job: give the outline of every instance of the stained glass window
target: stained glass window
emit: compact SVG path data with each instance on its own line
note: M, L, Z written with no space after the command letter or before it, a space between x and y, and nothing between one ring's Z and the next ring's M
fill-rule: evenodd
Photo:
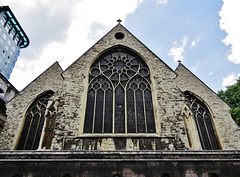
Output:
M41 136L42 131L45 119L45 116L44 116L46 109L47 104L49 99L53 94L52 90L42 95L37 98L30 106L27 111L25 116L25 120L21 135L17 148L17 150L34 150L38 149L39 143Z
M195 120L201 144L203 149L205 150L209 150L220 149L218 143L213 126L210 113L205 105L198 99L194 96L193 95L189 95L190 105L191 103L191 109L194 115Z
M94 62L90 68L86 111L84 127L84 133L120 133L124 134L129 133L156 133L155 127L152 98L150 82L150 72L148 67L144 61L137 55L129 50L121 48L114 48L103 54Z

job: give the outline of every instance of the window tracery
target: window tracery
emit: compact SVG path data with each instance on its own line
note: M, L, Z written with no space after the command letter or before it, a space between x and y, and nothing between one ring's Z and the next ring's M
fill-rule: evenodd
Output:
M53 91L49 91L37 98L30 106L27 111L25 115L25 120L21 134L20 139L18 143L17 150L34 150L38 149L39 144L45 119L45 113L47 104L50 98L53 95Z
M155 127L150 80L150 74L149 69L144 61L134 53L126 49L120 48L115 48L100 56L92 65L90 69L86 111L84 127L84 133L155 133Z
M190 107L194 115L194 117L197 129L199 136L200 141L203 149L205 150L209 150L220 149L215 132L213 126L212 119L210 113L206 106L198 99L194 96L192 95L188 95L190 103Z

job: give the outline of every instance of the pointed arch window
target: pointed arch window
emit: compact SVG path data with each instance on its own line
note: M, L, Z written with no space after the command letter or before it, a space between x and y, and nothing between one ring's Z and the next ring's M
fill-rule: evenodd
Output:
M25 116L25 120L21 134L19 142L17 148L17 150L34 150L38 149L39 144L45 120L45 113L47 104L50 98L53 94L55 92L49 91L48 91L37 98L30 106L27 111Z
M212 120L211 115L208 109L199 99L192 95L188 93L187 94L189 98L190 104L190 105L192 112L193 112L195 121L199 136L202 147L205 150L213 150L220 149L220 147L218 143L217 137L214 130Z
M148 67L144 61L137 55L129 50L119 47L110 50L99 57L92 65L90 69L89 76L86 111L84 127L84 133L120 133L124 134L129 133L156 133L155 127L152 98L150 79L150 72Z

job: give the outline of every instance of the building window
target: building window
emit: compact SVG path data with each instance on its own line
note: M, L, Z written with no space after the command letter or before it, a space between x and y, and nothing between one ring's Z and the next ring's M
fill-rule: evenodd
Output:
M187 95L189 98L191 111L193 112L196 125L198 131L199 137L202 147L202 149L207 150L209 150L220 149L215 132L213 126L212 119L209 111L205 105L199 99L192 95L188 93Z
M84 133L123 133L121 134L130 133L156 133L153 108L149 69L145 62L137 55L129 50L126 49L120 48L114 48L103 54L93 63L90 69L89 76L86 111L84 127Z
M12 27L12 26L10 22L10 20L5 27L8 33L10 31Z
M5 41L7 36L5 33L4 34L3 32L2 36Z
M5 45L6 52L8 50L9 46L7 45Z
M8 43L9 47L11 44L11 40L9 38Z
M17 45L20 39L20 36L17 34L14 40L15 44Z
M6 53L4 49L2 53L3 57L5 57Z
M16 31L13 27L10 33L11 38L14 39L15 34L16 36Z
M0 68L0 73L5 76L5 71L1 69Z
M7 64L9 64L11 60L10 56L8 56L8 59Z
M1 19L0 21L3 26L5 25L6 21L7 18L5 14L4 15Z
M15 52L16 48L17 47L13 46L12 47L13 52Z
M37 98L30 106L27 111L25 116L25 120L21 134L19 142L17 148L17 150L34 150L38 149L39 143L41 136L43 127L45 120L45 113L47 104L50 98L53 94L53 92L52 91L48 91L42 95Z
M125 37L124 33L119 32L115 34L115 38L119 40L123 39Z

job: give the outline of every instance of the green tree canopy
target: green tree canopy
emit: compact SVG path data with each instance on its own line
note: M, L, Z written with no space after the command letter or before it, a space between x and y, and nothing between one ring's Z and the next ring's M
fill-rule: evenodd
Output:
M222 90L218 92L218 96L222 98L231 108L230 110L230 114L231 114L233 119L237 122L238 125L240 125L240 77L237 81L237 83L233 85L227 87L227 90L225 91Z

